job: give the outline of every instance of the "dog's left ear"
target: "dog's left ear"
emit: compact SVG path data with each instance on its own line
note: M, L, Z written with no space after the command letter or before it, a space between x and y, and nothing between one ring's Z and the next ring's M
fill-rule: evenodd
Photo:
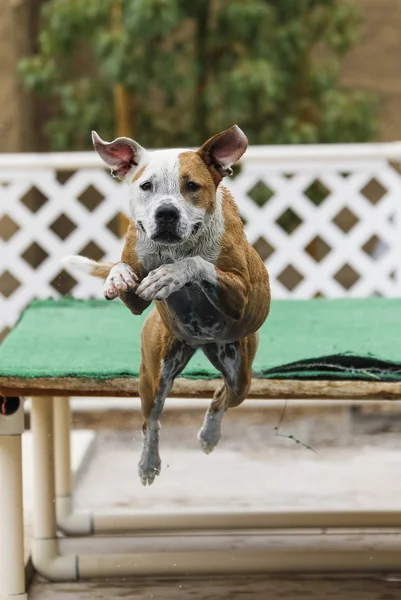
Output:
M211 172L215 179L220 180L225 176L232 174L231 166L239 160L246 150L248 145L248 141L246 136L238 126L235 125L230 128L214 136L204 143L198 151L199 154Z
M124 137L120 137L111 142L106 142L94 131L92 131L92 140L95 149L102 159L111 169L112 176L124 179L125 175L134 167L138 165L145 151L145 149L132 139Z

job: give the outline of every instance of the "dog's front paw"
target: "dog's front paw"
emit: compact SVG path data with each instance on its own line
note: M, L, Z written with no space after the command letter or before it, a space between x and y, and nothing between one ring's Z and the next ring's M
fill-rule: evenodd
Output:
M177 268L177 263L173 264L164 265L155 270L150 272L147 277L143 279L136 292L138 296L147 301L158 300L164 300L170 296L173 293L181 289L188 282L187 272L185 267Z
M114 299L127 290L137 286L138 278L130 266L125 263L118 263L113 266L105 282L104 289L104 295L107 300L111 300Z
M159 454L156 452L151 452L144 450L141 457L138 467L138 473L142 483L144 486L152 484L161 471L161 460Z

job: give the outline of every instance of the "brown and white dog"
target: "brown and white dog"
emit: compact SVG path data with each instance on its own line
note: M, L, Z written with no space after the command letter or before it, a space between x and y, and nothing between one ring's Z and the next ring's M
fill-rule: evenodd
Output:
M144 485L153 483L161 468L159 452L159 421L165 399L175 381L199 346L223 377L224 383L216 392L199 434L200 443L206 453L211 452L221 438L221 423L225 411L242 403L248 394L252 376L252 365L258 345L258 331L269 313L270 294L268 273L260 257L246 239L239 212L231 194L221 183L224 176L231 174L231 166L240 159L248 145L246 136L237 125L210 138L198 151L180 150L147 151L132 139L121 137L109 143L104 142L94 131L92 135L95 149L114 175L128 182L130 190L129 206L130 220L121 261L115 264L100 264L83 257L72 257L64 261L69 265L105 279L104 295L109 300L120 297L133 314L139 315L154 301L156 306L145 321L142 332L139 390L143 415L143 446L138 475Z

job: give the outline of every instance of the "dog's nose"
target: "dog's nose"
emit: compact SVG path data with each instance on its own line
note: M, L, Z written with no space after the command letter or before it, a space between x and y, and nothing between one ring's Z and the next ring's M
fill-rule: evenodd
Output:
M164 204L157 209L155 216L156 222L163 224L172 224L177 222L179 218L179 212L177 208L172 204Z

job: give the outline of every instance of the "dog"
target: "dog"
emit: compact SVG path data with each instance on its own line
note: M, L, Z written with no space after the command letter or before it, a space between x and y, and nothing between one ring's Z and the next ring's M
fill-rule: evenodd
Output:
M247 240L238 209L230 192L222 183L224 177L232 174L232 167L241 157L247 148L248 140L240 128L235 125L207 140L197 151L183 150L160 150L149 152L132 139L120 137L109 143L102 140L96 132L92 132L94 148L115 176L129 183L129 223L121 260L115 264L102 264L83 257L71 257L64 262L71 267L105 279L104 294L108 301L119 297L134 315L140 315L153 301L156 305L145 321L141 336L141 360L139 390L144 421L142 428L142 452L138 469L142 485L152 484L162 468L159 450L159 421L165 400L175 380L199 347L222 375L224 384L215 393L198 436L201 446L205 453L210 453L220 440L223 415L227 409L241 404L249 392L252 376L252 364L258 347L258 331L270 312L270 289L268 273L262 260Z

